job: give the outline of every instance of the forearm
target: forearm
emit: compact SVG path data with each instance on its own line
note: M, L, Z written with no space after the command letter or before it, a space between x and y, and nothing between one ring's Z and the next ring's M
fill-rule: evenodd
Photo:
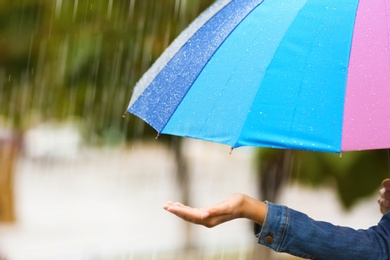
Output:
M326 222L316 221L304 214L282 206L276 205L269 203L267 216L264 221L259 234L259 243L269 247L278 252L284 252L301 257L315 259L367 259L368 255L372 259L389 259L389 242L390 232L389 219L386 215L378 225L366 230L355 230L351 228L336 226ZM270 237L271 235L273 239L265 239Z

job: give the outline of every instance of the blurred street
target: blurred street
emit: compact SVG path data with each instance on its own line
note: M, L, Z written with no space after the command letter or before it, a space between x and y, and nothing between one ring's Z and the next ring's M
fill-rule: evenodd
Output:
M101 150L85 148L61 157L36 157L25 155L18 163L16 182L17 223L13 225L0 225L0 251L8 260L81 259L160 259L165 255L174 255L183 245L182 235L185 223L161 209L166 200L178 200L178 192L175 183L173 158L158 141L150 145L136 144L127 148L105 149ZM232 193L239 192L256 197L256 179L252 167L251 148L239 148L230 155L228 146L189 140L185 144L186 155L190 161L192 206L205 206L222 200ZM282 193L281 202L293 208L301 210L314 218L331 221L337 224L364 228L376 223L380 216L376 203L376 196L363 202L349 214L342 212L334 194L326 190L320 190L315 192L292 185ZM255 244L251 223L244 220L238 220L210 229L197 226L192 226L197 247L203 254L238 252L240 259L246 259L245 255Z

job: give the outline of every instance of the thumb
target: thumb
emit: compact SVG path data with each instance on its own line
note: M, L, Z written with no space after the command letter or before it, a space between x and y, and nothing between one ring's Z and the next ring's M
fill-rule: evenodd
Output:
M210 215L211 214L207 211L205 211L201 213L200 218L203 220L209 217Z

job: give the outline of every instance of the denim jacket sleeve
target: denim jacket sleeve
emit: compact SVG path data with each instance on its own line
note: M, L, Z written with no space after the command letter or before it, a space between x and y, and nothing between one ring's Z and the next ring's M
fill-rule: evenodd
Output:
M255 225L255 233L258 238L258 243L269 247L275 251L288 253L300 257L310 259L340 259L344 260L351 259L374 259L378 260L383 259L390 260L390 213L384 215L377 225L365 230L357 230L347 227L336 226L327 222L316 221L302 213L283 206L273 204L268 202L268 211L263 226Z

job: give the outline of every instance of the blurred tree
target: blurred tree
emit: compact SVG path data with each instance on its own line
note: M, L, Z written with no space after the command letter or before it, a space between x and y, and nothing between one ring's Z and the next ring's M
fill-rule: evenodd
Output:
M21 133L32 123L51 119L60 120L75 117L80 123L86 140L93 144L114 144L126 142L135 139L150 138L157 134L149 127L145 127L144 122L134 117L121 118L131 97L132 88L136 82L180 32L202 11L211 4L214 0L200 0L196 1L182 0L102 0L73 1L51 0L16 0L0 3L0 119L4 117L3 125ZM177 182L184 202L189 203L188 174L185 160L182 156L180 139L172 137L160 137L160 141L166 143L174 154L177 162ZM189 228L187 228L185 247L191 247ZM8 176L12 177L13 167L9 167ZM9 161L11 165L17 158L16 154ZM11 187L7 196L13 195Z
M21 149L20 137L11 133L3 133L0 137L0 202L0 223L13 223L16 218L13 192L14 174L15 161L19 154Z
M258 150L257 156L258 170L262 187L261 198L275 201L282 185L284 180L290 178L304 185L314 187L326 186L334 189L340 200L342 206L347 210L351 209L360 199L371 195L379 190L382 180L389 176L388 150L382 150L351 152L343 153L341 159L339 154L324 153L304 151L287 151L275 149L268 149L262 148ZM273 171L279 174L272 174Z
M132 88L140 77L151 65L174 38L202 11L214 1L208 0L197 1L175 0L162 1L156 0L143 1L129 0L80 1L44 0L17 0L6 4L0 3L0 89L2 95L0 100L1 114L12 120L12 126L22 130L34 115L44 119L51 118L64 118L75 116L82 118L86 136L89 141L98 143L117 138L123 141L137 137L143 138L145 130L141 121L131 117L124 120L122 116L130 99Z

